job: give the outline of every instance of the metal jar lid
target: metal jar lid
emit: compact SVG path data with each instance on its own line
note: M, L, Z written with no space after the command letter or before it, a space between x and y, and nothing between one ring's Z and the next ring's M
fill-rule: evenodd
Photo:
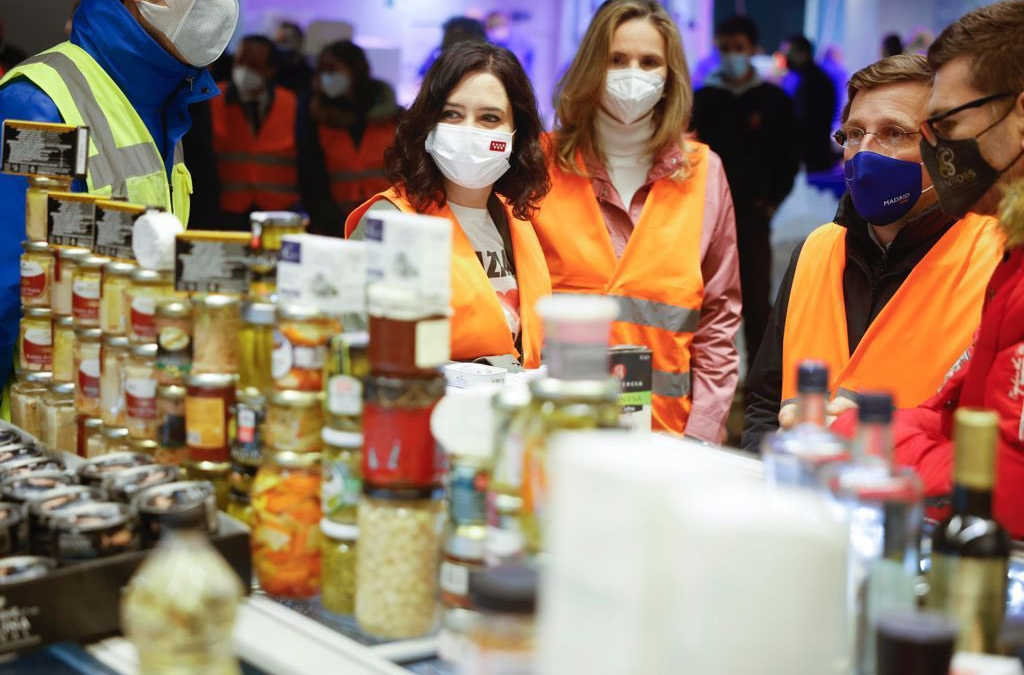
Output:
M319 468L321 460L321 452L305 452L281 451L268 448L266 455L267 461L272 465L284 468L295 469L302 469Z
M146 343L142 344L138 344L130 347L130 353L133 358L138 358L152 360L156 358L158 346L154 343Z
M98 417L85 417L80 419L83 429L91 429L98 433L104 425L102 418Z
M61 189L65 190L69 189L73 181L69 178L59 178L43 176L28 176L31 188L44 189L51 191L57 191L57 189Z
M91 251L89 249L79 248L70 248L68 249L59 249L58 256L59 260L65 263L77 264L81 260L91 255Z
M129 277L138 267L133 263L115 261L107 262L103 267L103 271L104 275L123 277Z
M129 447L131 451L139 454L154 455L160 446L157 441L149 439L139 439L133 438L129 440Z
M108 440L121 440L129 438L129 429L121 427L103 426L101 429L101 435Z
M189 375L186 379L186 386L189 388L212 390L234 388L238 376L234 374L218 373L208 373L206 374L195 374Z
M260 325L267 326L275 324L277 316L277 309L275 305L270 303L252 302L244 304L242 310L242 318L245 323L253 325Z
M333 540L352 541L358 540L359 534L359 527L356 525L335 522L327 518L323 518L320 523L320 527L323 534Z
M163 272L139 268L134 270L131 274L131 282L138 284L152 284L169 283L173 282L173 272Z
M23 381L40 387L46 387L53 380L53 376L52 372L47 372L30 372L19 376Z
M49 385L49 391L58 396L70 398L74 395L76 387L75 383L67 383L59 382L61 383L54 382Z
M26 240L21 243L23 248L26 253L49 253L51 249L50 245L45 241Z
M315 407L323 404L324 396L323 392L310 392L302 391L287 390L283 391L274 392L271 397L270 403L272 407L279 407L293 409L306 409Z
M186 398L187 391L184 387L177 385L166 385L164 386L160 386L157 391L157 398L159 399L173 401L182 401Z
M82 342L92 342L99 343L103 336L102 330L98 328L88 327L77 327L75 330L77 339Z
M299 304L291 303L286 304L281 304L278 309L278 316L281 321L314 321L325 320L327 317L317 308Z
M61 328L74 328L74 317L69 315L60 316L54 317L54 324Z
M23 313L25 318L44 319L51 319L51 310L48 308L40 308L32 307L30 308L24 308Z
M192 303L194 307L200 307L212 309L217 309L231 307L239 305L241 301L239 297L221 294L205 294L192 297Z
M309 223L309 219L306 215L299 213L287 211L263 211L261 212L253 212L250 216L250 223L259 225L265 228L283 228L306 227Z
M191 305L186 301L178 300L165 300L158 303L155 310L156 316L171 318L187 318L191 316Z
M93 255L89 255L89 256L81 258L77 263L80 268L89 269L101 270L106 264L110 262L110 259L106 257Z
M361 451L364 438L362 433L336 430L329 427L324 427L321 432L321 437L323 442L330 447L340 449Z
M126 336L112 335L104 335L103 340L104 344L104 348L117 351L123 350L127 350L129 346L129 341Z

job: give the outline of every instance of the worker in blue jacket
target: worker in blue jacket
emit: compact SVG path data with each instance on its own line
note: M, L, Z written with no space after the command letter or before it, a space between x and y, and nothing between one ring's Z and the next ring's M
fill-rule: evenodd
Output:
M191 124L189 105L215 97L220 92L205 67L219 57L230 41L238 19L238 0L82 0L73 18L70 40L27 60L0 79L0 122L7 119L84 125L90 128L91 139L88 176L74 184L72 189L163 208L187 222L191 184L179 143ZM0 211L4 216L0 248L0 384L9 380L19 321L19 260L24 233L24 205L28 179L0 174Z

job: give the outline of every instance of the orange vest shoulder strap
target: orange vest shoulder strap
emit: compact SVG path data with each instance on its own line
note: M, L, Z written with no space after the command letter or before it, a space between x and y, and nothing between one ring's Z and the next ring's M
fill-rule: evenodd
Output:
M359 223L373 205L382 200L386 200L392 203L401 211L407 213L414 213L416 212L411 203L403 196L399 192L396 188L393 187L385 191L375 195L352 211L346 219L344 231L345 238L350 237L355 230Z

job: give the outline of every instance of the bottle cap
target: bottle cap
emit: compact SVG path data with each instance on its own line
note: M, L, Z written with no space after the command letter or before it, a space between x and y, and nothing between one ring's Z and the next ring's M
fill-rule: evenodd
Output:
M798 367L798 392L802 394L818 393L827 394L829 385L829 372L828 367L824 362L809 360L800 363Z
M535 611L537 591L538 577L535 571L524 566L509 565L470 572L469 593L475 607L482 610L509 614L530 615Z
M609 375L608 347L611 324L619 315L618 303L609 297L561 294L542 298L537 304L537 311L545 322L545 360L552 378L563 380L586 380L603 379Z
M999 432L999 417L994 411L975 408L960 408L954 414L955 467L954 483L971 489L988 490L994 486L995 461Z
M889 393L871 392L866 392L857 395L858 413L860 423L885 424L891 424L894 408L892 397Z

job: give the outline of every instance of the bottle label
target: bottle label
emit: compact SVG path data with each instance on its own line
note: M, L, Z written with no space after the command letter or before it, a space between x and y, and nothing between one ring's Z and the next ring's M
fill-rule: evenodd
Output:
M346 375L336 375L329 380L327 406L328 412L333 415L352 416L359 416L362 412L363 404L362 383L356 378Z
M440 319L429 321L419 321L416 326L416 335L415 364L417 368L421 369L438 367L450 359L450 346L451 332L449 319Z
M191 336L184 330L177 326L167 326L160 330L157 341L158 347L156 365L159 369L177 374L183 374L189 371L192 360L192 347Z
M22 361L27 366L49 367L52 363L52 332L44 328L29 328L24 331L24 338L22 346Z
M487 495L488 477L486 471L471 466L461 465L453 465L449 474L450 496L450 514L452 522L457 525L483 524L487 523Z
M279 380L284 378L291 370L293 366L293 359L291 345L287 338L279 331L275 330L273 334L273 348L271 364L271 375L274 380Z
M257 441L258 436L257 427L257 417L256 412L247 406L239 404L237 414L237 430L236 434L238 442L242 444L251 444Z
M42 296L46 290L47 282L47 277L45 268L34 260L21 261L20 270L21 276L20 280L21 296L24 298L37 298Z
M323 459L322 464L323 475L322 490L322 508L325 515L329 517L345 509L356 509L362 492L362 481L357 472L352 470L345 462Z
M156 338L155 320L155 313L156 299L152 297L140 296L136 296L132 299L130 311L130 325L132 333L136 336L148 340L152 340Z
M327 350L326 346L296 346L291 347L293 367L302 370L321 370L326 362Z
M100 303L100 284L98 280L77 279L72 283L72 314L75 319L98 320Z
M141 420L153 420L157 418L157 405L156 398L157 382L152 379L128 378L125 385L126 411L130 418Z
M946 613L958 621L960 625L960 633L956 650L980 653L999 653L999 636L1005 609L1006 590L1008 579L1008 561L1004 558L970 558L933 554L929 576L930 590L927 600L928 607Z
M469 592L469 583L470 569L466 566L451 562L447 560L441 563L439 583L441 589L447 593L458 596L467 596Z
M185 402L186 434L187 443L190 447L205 450L225 450L227 443L227 435L224 400L216 397L187 397Z
M387 408L368 403L364 409L364 432L363 477L369 483L383 487L396 486L428 486L440 484L445 469L430 431L430 418L435 405L414 409Z
M85 359L80 362L78 374L78 382L77 384L82 396L87 399L98 399L100 394L100 365L98 357L97 359Z

